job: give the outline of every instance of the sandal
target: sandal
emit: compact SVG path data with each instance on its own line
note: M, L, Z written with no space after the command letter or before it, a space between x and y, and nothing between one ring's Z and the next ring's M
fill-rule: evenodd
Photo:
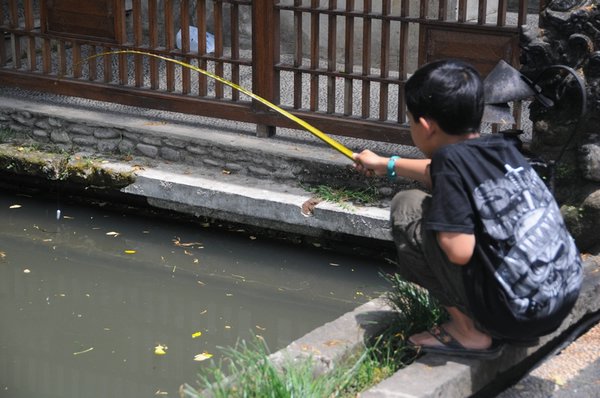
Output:
M418 345L407 339L407 345L425 353L430 353L457 356L465 358L492 359L499 357L502 353L504 346L505 345L494 339L490 348L486 349L470 349L465 347L452 336L441 326L435 326L427 331L443 345L441 346Z

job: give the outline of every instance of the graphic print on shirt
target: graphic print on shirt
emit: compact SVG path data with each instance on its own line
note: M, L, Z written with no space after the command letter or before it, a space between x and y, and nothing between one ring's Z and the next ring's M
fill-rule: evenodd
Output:
M474 190L475 204L482 217L485 232L491 236L492 240L498 242L497 255L502 260L495 273L495 277L500 283L507 295L513 314L522 319L537 319L553 313L562 302L562 298L578 290L583 276L581 271L579 255L573 240L566 230L558 207L551 194L533 169L514 168L507 164L505 176L497 179L485 181Z

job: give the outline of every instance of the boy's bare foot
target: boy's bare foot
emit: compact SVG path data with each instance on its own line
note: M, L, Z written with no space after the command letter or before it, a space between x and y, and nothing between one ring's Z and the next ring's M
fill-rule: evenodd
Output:
M492 337L475 328L468 330L462 330L452 322L448 322L448 323L441 325L442 332L446 333L466 349L475 349L484 350L490 348L492 345ZM435 333L435 328L430 331L426 331L410 336L409 341L416 346L437 347L445 346L443 342L446 337L438 335L438 339L431 333ZM442 337L441 342L439 337Z
M415 345L425 347L441 347L445 345L457 345L467 349L484 350L488 349L493 345L492 337L476 328L475 324L472 319L456 307L445 307L450 317L450 321L438 327L433 328L428 331L422 332L409 337L409 342Z

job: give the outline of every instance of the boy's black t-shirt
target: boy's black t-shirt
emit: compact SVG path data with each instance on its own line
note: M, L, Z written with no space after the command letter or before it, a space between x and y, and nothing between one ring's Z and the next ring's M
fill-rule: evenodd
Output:
M464 268L465 283L471 311L479 323L495 336L515 339L541 336L556 329L570 310L578 295L582 279L581 259L573 240L567 230L555 200L543 182L521 154L512 141L499 134L493 134L442 147L433 156L431 166L432 190L432 207L425 221L425 228L436 231L476 234L476 247L472 259Z

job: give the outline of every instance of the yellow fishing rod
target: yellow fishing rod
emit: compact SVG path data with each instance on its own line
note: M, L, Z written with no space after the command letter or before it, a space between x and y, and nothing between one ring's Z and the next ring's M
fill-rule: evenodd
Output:
M353 152L343 145L307 122L248 90L232 82L210 72L187 63L171 58L151 53L135 50L116 50L114 51L99 53L86 58L83 62L101 56L116 54L133 54L149 56L186 67L207 76L231 87L256 100L298 124L317 137L353 161Z

